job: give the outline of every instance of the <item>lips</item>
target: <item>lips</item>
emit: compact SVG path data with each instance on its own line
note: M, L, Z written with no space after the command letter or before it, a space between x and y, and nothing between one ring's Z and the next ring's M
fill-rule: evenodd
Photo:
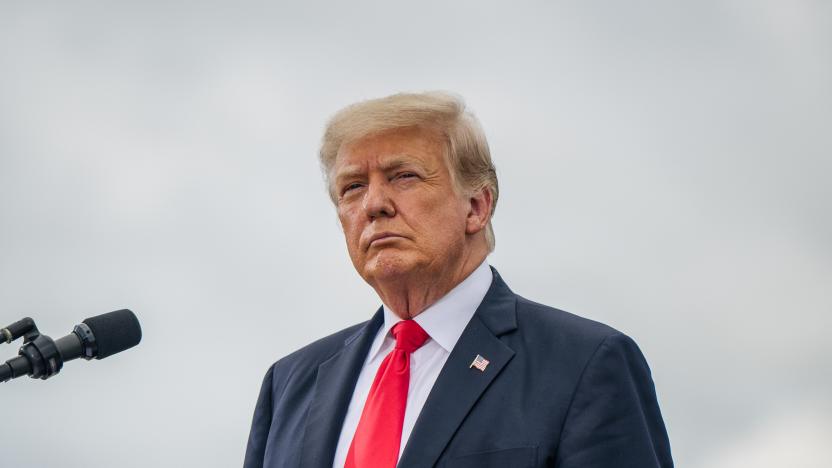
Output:
M369 248L375 242L381 240L391 238L404 238L404 236L391 232L381 232L375 234L371 236L366 248Z

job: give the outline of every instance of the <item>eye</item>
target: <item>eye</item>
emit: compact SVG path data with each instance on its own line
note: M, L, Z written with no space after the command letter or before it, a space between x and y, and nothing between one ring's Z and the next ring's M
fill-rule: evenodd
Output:
M346 194L352 190L362 187L362 184L358 183L352 183L345 186L342 191L342 194Z
M414 178L418 176L414 173L410 172L402 172L404 173L397 174L396 178L403 179L410 178Z

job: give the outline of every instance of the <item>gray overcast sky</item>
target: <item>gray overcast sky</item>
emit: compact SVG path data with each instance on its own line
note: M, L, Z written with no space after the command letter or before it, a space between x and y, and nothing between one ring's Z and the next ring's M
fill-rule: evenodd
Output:
M462 94L487 130L500 181L501 197L494 222L498 247L490 259L516 293L609 324L636 338L650 362L678 466L697 468L829 467L832 462L832 379L828 333L832 324L832 183L832 10L828 2L805 0L708 0L681 2L316 2L2 2L0 23L0 326L31 314L46 333L58 338L85 317L125 307L137 311L145 333L139 348L101 362L70 362L61 375L48 381L19 380L0 387L4 419L0 437L3 468L240 467L259 382L271 362L308 342L369 317L380 302L353 270L319 173L315 154L325 120L337 109L357 100L408 90L444 89Z

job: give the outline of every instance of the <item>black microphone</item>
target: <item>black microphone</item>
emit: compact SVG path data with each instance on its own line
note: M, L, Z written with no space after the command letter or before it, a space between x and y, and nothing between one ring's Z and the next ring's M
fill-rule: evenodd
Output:
M19 352L19 356L13 358L0 365L0 383L25 375L35 378L46 379L58 373L65 362L81 357L88 360L104 358L136 346L141 340L141 329L137 317L128 308L85 319L81 324L76 325L70 334L55 340L39 333L30 318L24 319L0 331L9 342L16 337L25 336L26 340Z

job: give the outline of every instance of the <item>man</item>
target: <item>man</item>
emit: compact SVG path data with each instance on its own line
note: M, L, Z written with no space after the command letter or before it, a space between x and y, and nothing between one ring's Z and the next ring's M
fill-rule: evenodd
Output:
M634 341L610 327L526 300L511 291L498 273L485 260L495 243L490 221L498 198L497 178L485 138L475 120L458 98L439 93L401 94L355 104L340 111L328 124L319 156L355 269L379 296L383 305L370 320L315 342L276 362L267 372L256 407L244 468L312 467L317 468L496 467L623 468L672 467L669 444L647 364Z

